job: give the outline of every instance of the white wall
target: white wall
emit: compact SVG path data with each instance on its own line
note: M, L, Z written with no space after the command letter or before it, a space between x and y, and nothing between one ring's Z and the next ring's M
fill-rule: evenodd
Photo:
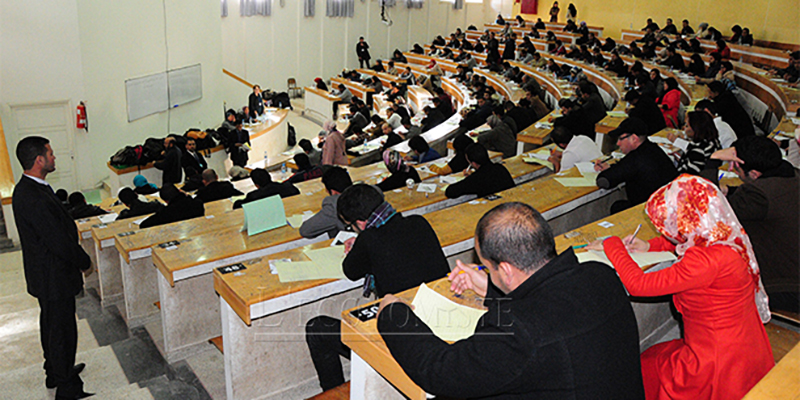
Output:
M0 115L4 121L8 118L9 105L68 99L74 108L80 100L86 100L90 132L74 130L78 187L69 190L89 188L108 175L106 162L115 151L125 145L140 143L147 137L162 137L171 132L182 133L191 126L203 128L217 125L222 119L222 39L219 21L219 0L146 0L124 1L88 0L55 0L46 3L0 0L0 81ZM203 96L202 100L128 123L124 80L197 63L202 63L203 79ZM17 135L6 128L6 137L11 153L15 147ZM13 163L17 177L20 172L17 163Z

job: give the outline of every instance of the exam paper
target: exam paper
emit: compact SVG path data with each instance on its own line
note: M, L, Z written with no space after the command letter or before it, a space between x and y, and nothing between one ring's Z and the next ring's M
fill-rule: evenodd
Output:
M344 249L340 246L305 251L305 253L312 261L297 261L293 262L277 261L273 264L278 273L280 282L284 283L298 281L324 279L345 279L341 264L344 256Z
M297 214L289 217L287 217L287 221L292 228L298 229L302 224L304 220L304 216L301 214Z
M443 340L453 342L467 338L473 335L479 319L487 311L458 304L436 292L423 283L419 288L412 304L414 308L413 312L430 328L436 336Z
M417 192L434 193L436 192L437 186L436 184L432 183L419 183L417 187Z
M686 152L689 144L691 144L689 142L681 138L676 138L673 144L675 146Z
M553 178L562 185L566 187L595 187L596 185L595 180L592 180L585 177L563 177L559 178Z
M103 224L107 224L115 221L119 214L115 213L109 213L111 214L99 215L98 218Z
M678 259L672 252L638 252L636 253L629 253L632 259L641 267L657 264L667 261L674 261ZM613 267L613 265L604 253L596 251L588 251L586 252L576 253L579 263L594 261L600 262Z

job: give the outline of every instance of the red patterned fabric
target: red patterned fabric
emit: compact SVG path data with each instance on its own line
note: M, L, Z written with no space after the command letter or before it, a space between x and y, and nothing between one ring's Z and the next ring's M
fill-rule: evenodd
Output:
M520 12L523 14L537 14L538 12L538 4L537 0L521 0Z

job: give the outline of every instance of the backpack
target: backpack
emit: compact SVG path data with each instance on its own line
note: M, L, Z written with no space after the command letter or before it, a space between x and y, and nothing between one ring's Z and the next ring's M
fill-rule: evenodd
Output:
M147 163L146 161L142 161L143 148L140 144L136 146L127 146L117 151L110 159L110 164L113 166L121 166L142 165Z
M144 141L143 147L143 152L142 156L148 162L162 159L162 151L164 151L163 139L157 138L149 138Z
M292 125L287 122L287 143L289 147L293 147L297 144L296 133L295 129Z

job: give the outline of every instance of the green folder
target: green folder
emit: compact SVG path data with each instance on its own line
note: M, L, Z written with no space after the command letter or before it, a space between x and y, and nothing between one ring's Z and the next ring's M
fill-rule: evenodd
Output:
M247 203L242 206L244 213L244 224L242 231L246 230L249 236L250 236L286 225L287 224L283 202L278 194L270 197Z

